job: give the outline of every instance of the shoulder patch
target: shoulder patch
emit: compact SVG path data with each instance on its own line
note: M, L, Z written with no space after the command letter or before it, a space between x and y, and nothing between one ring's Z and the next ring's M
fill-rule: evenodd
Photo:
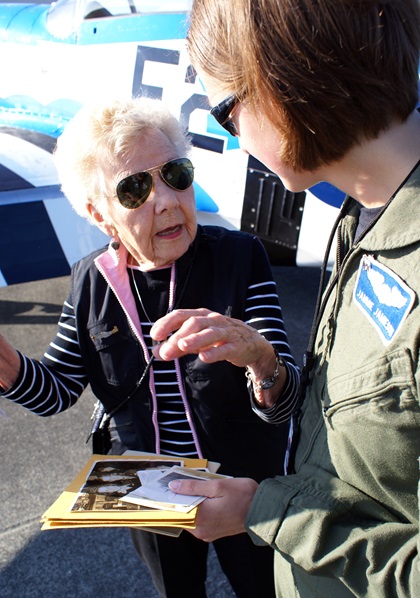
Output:
M388 345L396 336L413 305L416 295L414 291L399 277L390 269L380 263L371 256L364 255L361 260L353 296L353 300L379 334L384 345Z

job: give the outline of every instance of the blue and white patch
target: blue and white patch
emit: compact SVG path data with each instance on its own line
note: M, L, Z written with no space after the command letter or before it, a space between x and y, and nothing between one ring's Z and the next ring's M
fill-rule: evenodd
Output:
M394 339L411 309L415 298L415 292L399 277L393 271L381 264L371 256L364 255L361 261L353 297L356 304L379 333L383 343L387 345Z

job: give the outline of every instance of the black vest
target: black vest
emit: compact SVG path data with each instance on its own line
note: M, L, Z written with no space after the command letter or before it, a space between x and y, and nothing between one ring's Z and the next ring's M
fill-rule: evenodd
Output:
M288 424L276 425L265 423L252 411L243 369L226 362L205 365L196 355L189 355L180 360L186 392L204 458L222 463L221 472L231 475L252 477L257 480L282 473L283 459L287 438ZM92 390L109 413L133 391L146 365L139 343L117 298L93 262L102 249L79 261L72 269L72 297L81 352ZM199 227L196 239L186 254L177 261L176 307L193 308L205 307L216 312L225 313L228 307L232 308L232 317L244 320L247 291L250 281L250 271L256 245L261 243L249 234L228 231L218 227ZM151 401L147 378L124 408L116 413L110 427L115 453L128 449L155 452L155 441L151 415Z

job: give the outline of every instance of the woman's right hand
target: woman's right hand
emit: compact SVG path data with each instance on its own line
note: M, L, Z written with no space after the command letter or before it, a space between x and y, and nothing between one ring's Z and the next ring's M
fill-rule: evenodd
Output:
M18 376L20 368L20 359L18 353L2 335L0 335L0 386L3 390L7 390L13 386Z
M234 535L245 532L245 522L248 511L258 487L257 482L249 478L228 478L208 481L186 480L173 480L169 485L171 490L179 494L194 496L207 496L206 500L199 505L197 514L196 527L188 531L197 538L207 542L211 542L222 537Z
M151 337L160 343L153 350L156 357L165 360L170 360L179 358L188 353L198 354L201 360L206 363L212 363L225 360L239 367L244 367L258 362L264 364L272 357L274 362L274 354L271 345L257 330L240 320L214 312L204 308L198 309L179 309L171 312L157 321L151 329Z
M238 367L247 367L254 384L254 398L256 405L260 408L271 408L281 395L287 376L286 367L281 367L275 384L272 388L262 391L255 387L255 384L272 375L276 367L276 357L272 345L258 331L241 320L217 313L204 308L198 309L179 309L171 312L157 321L151 329L151 337L159 343L153 349L153 354L159 359L170 360L179 358L188 353L198 354L199 358L205 363L214 363L218 361L226 360Z

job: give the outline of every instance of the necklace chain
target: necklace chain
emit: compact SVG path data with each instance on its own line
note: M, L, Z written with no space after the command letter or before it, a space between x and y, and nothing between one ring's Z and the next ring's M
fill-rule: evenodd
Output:
M168 308L166 314L173 310L174 302L175 276L175 263L172 263L171 268L171 277L170 282L169 293ZM130 267L131 274L134 286L139 302L146 317L148 321L151 325L153 324L146 310L140 293L138 288L137 283L134 272L134 267Z
M136 292L139 301L143 311L149 323L152 324L152 322L146 310L139 291L134 273L134 267L130 268L133 282Z

